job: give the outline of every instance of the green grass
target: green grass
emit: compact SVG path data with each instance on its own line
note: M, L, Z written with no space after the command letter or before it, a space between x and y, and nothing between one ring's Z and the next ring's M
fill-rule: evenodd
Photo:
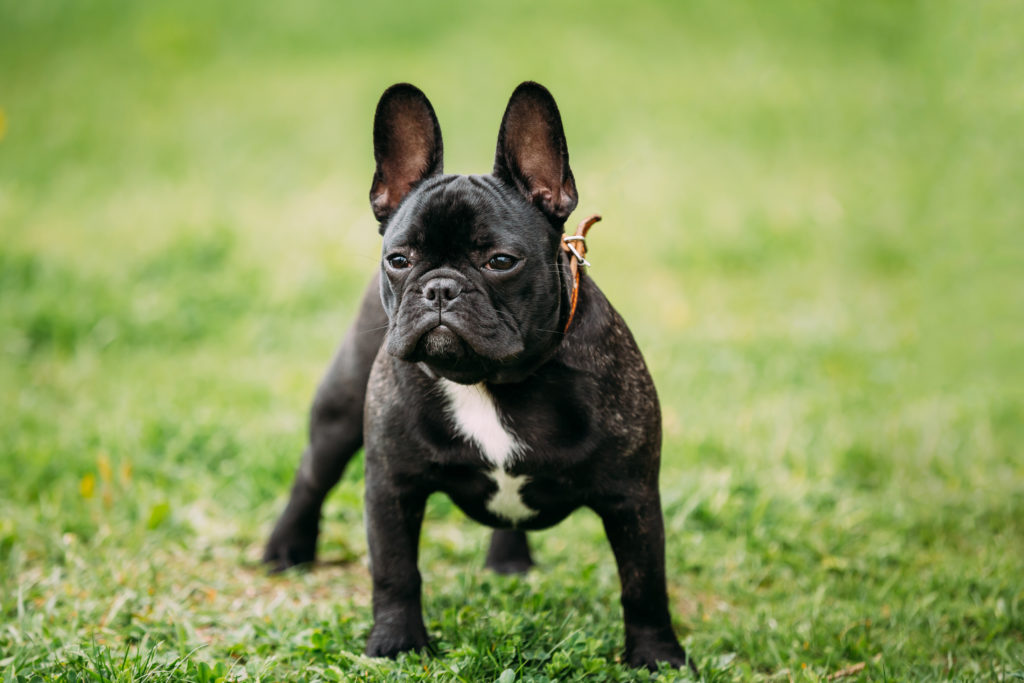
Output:
M426 621L438 654L381 661L361 657L371 620L358 462L330 498L316 570L267 578L255 560L281 506L303 443L308 400L377 260L378 239L367 202L372 156L370 129L376 97L392 81L411 80L429 93L442 121L449 171L487 171L505 98L526 77L548 84L561 105L584 213L605 214L591 238L592 274L630 322L658 382L665 418L663 487L670 589L677 630L708 680L892 680L1017 680L1024 676L1024 204L1022 10L1011 2L816 2L516 3L488 8L469 2L369 4L359 10L328 2L0 2L0 676L4 681L255 680L643 680L617 662L622 643L617 577L598 519L584 511L534 539L541 568L525 578L500 578L480 570L488 535L441 498L432 499L422 544Z

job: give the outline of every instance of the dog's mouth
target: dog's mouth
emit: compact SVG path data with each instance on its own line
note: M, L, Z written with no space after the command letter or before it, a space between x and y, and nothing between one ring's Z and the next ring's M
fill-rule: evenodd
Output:
M424 364L434 373L449 380L466 384L475 383L482 380L488 372L489 364L473 351L472 347L452 328L442 323L425 332L416 343L411 357L406 359Z
M387 335L385 344L388 353L403 361L423 364L441 376L462 383L479 381L508 366L516 364L523 351L522 340L507 334L502 334L496 320L480 314L470 319L453 311L442 315L429 311L416 317L399 315Z

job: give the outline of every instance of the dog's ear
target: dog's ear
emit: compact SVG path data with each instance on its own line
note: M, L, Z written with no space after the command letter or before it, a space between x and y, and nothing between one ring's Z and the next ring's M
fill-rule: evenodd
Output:
M577 205L578 197L574 179L570 166L566 142L560 115L556 103L548 90L535 82L526 81L517 87L510 98L500 127L493 174L504 181L513 185L559 228Z
M373 138L376 167L370 192L371 206L375 217L382 222L389 217L412 188L423 179L441 173L443 166L443 147L440 127L433 109L424 93L411 84L399 83L388 88L382 95L377 107L374 121Z

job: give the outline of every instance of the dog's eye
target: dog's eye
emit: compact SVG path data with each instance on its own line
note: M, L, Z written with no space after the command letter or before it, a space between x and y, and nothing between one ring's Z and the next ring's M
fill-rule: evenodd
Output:
M518 259L508 254L499 254L490 258L485 267L488 269L498 271L507 271L514 267L518 263Z
M386 260L391 267L398 270L405 269L411 265L408 258L400 254L392 254L386 257Z

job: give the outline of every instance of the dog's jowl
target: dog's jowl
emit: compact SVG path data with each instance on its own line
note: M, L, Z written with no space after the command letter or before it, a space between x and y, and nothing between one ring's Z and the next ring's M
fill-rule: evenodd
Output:
M443 175L441 130L428 99L412 85L398 84L385 91L377 107L373 135L376 166L369 198L384 241L380 269L367 290L357 319L336 354L318 390L312 410L309 443L297 472L289 501L268 542L264 558L275 570L314 560L322 501L360 445L365 447L366 518L373 584L374 623L366 650L369 655L390 656L427 645L416 551L427 497L443 491L471 518L495 528L486 563L499 573L524 571L532 565L525 531L552 526L583 505L601 517L619 569L626 636L625 660L634 666L685 665L688 661L671 627L666 588L663 523L658 488L661 431L659 407L653 383L630 331L591 279L579 269L578 242L563 241L563 227L578 199L559 112L548 90L528 81L514 90L501 123L492 175Z

